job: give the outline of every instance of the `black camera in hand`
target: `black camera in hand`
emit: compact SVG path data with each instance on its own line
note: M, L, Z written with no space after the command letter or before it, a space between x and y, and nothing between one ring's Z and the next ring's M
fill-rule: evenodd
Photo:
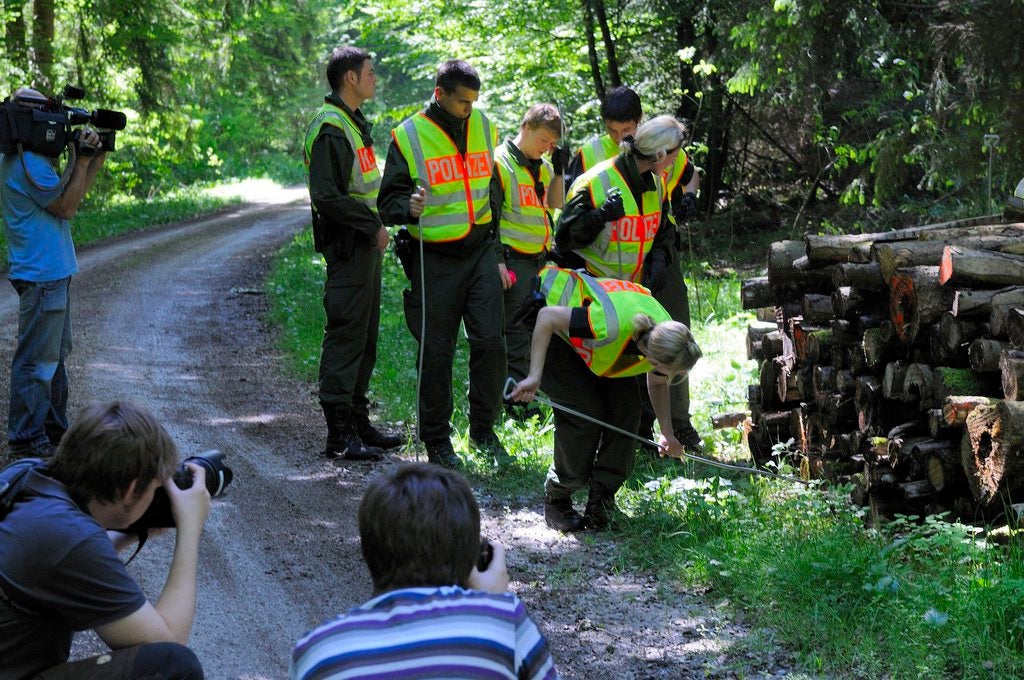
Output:
M215 450L208 450L185 459L179 468L172 476L173 483L181 489L191 488L194 480L194 473L186 464L191 463L203 468L205 472L205 484L212 498L223 494L233 479L233 471L224 463L225 453ZM164 487L158 487L152 502L142 517L125 530L136 533L153 528L166 528L175 526L170 499Z
M81 129L73 126L89 125L98 130L102 144L102 150L115 151L115 131L125 129L127 122L126 115L122 112L104 109L89 110L65 105L64 99L82 99L86 94L81 88L66 86L60 96L48 97L29 91L10 97L0 105L0 153L8 154L29 151L53 158L60 156L69 146L74 145L75 151L85 156L94 155L101 149L88 145L80 146Z
M493 546L487 538L481 537L480 540L480 554L477 561L476 568L481 572L486 571L490 565L494 555L494 550Z
M99 138L99 145L94 145L82 140L85 129L79 128L72 131L72 140L79 155L87 157L92 157L102 152L116 151L116 132L113 130L95 130Z

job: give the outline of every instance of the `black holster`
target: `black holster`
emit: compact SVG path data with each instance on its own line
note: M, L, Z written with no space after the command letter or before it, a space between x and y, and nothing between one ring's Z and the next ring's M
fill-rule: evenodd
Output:
M404 227L395 232L393 238L395 245L395 252L401 264L407 279L412 281L413 277L413 265L416 249L416 241L411 235L407 228Z
M535 326L538 313L540 309L546 306L546 299L540 290L541 280L539 276L534 276L531 280L531 287L530 291L521 302L514 313L511 320L512 325L517 325L522 324L531 329Z

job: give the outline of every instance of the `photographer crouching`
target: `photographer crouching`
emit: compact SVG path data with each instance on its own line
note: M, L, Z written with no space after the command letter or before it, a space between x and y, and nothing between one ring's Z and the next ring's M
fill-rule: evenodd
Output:
M31 150L0 154L0 207L9 247L9 279L20 297L17 346L12 362L8 424L9 457L49 457L67 428L68 378L65 363L72 346L70 303L70 280L78 269L69 220L73 218L106 158L99 133L84 127L78 136L78 153L72 155L73 167L65 183L55 168L55 159ZM44 110L49 99L36 90L21 87L11 98L22 109ZM56 125L49 129L38 123L34 128L41 131L40 136L64 134Z
M181 490L171 477L179 466L178 449L167 432L152 415L125 401L88 406L64 435L50 464L28 470L5 516L0 517L0 680L142 680L203 680L203 671L193 652L186 646L194 620L199 539L211 507L204 466L185 461L194 478L190 487ZM169 498L176 530L176 542L170 569L160 598L153 604L149 602L117 553L131 546L135 537L111 530L130 526L142 517L161 487ZM110 654L68 663L74 631L93 629L113 650Z

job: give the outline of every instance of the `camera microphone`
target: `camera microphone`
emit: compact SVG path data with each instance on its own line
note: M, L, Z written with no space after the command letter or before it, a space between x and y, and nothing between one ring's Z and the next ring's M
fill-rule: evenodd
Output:
M91 123L96 127L101 129L116 130L124 130L127 122L126 115L122 112L104 109L95 109L91 116Z

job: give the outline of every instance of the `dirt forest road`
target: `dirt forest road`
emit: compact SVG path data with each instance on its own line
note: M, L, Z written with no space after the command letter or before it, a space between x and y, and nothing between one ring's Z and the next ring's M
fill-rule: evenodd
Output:
M285 678L291 645L307 629L366 600L372 588L359 553L355 509L367 477L378 468L368 464L334 465L318 457L323 428L313 386L286 377L265 320L264 280L272 255L309 221L305 190L267 191L262 200L201 220L134 235L79 251L80 272L72 281L74 348L69 365L72 417L87 402L128 398L159 415L185 455L208 449L224 450L236 476L226 496L216 501L201 544L198 612L190 641L211 680ZM767 644L763 654L733 651L733 643L749 632L720 612L713 601L642 574L611 574L614 552L608 538L563 535L544 528L537 499L510 506L509 499L481 496L485 534L508 545L513 585L547 635L563 678L667 678L734 677L738 663L745 677L781 677L785 666ZM159 597L174 546L172 534L153 539L129 567L151 599ZM0 287L0 320L6 336L0 346L0 410L5 422L10 359L15 340L17 298L11 286ZM74 657L101 653L106 647L89 633L76 639Z
M87 402L128 399L149 408L165 423L184 455L215 448L226 452L236 477L226 497L215 503L201 545L199 605L191 642L210 678L285 678L290 645L310 626L365 599L371 586L359 556L353 509L362 486L345 482L345 469L328 467L315 456L322 426L308 387L280 380L275 350L267 344L252 346L253 339L267 339L260 331L261 295L267 258L308 222L309 210L303 191L274 197L275 202L291 197L293 202L247 206L204 220L131 237L79 252L80 272L72 281L74 344L70 365L72 415ZM173 533L148 543L131 568L152 600L160 594L173 545ZM18 300L7 284L0 298L0 320L8 335L3 344L2 394L6 395ZM99 644L87 639L78 645L82 653Z

